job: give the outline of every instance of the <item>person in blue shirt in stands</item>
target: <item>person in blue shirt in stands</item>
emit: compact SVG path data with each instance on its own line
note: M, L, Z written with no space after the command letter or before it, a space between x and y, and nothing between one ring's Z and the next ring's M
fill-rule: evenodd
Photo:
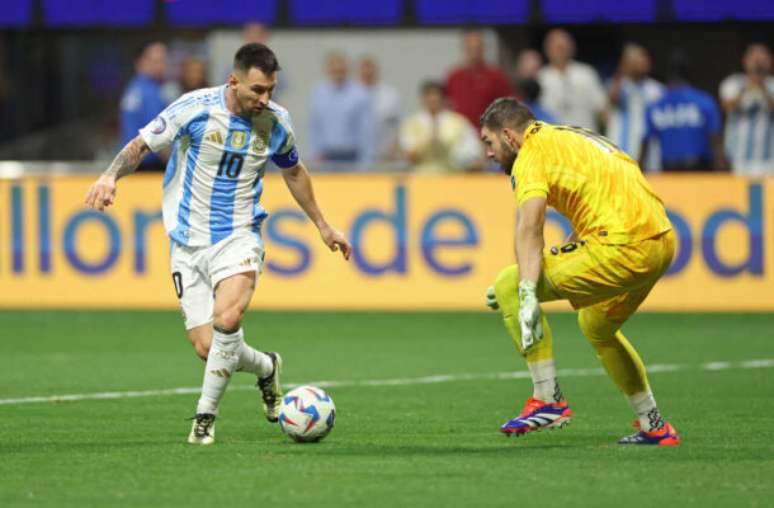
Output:
M120 107L120 145L124 146L138 135L139 130L151 122L169 104L162 91L162 86L167 67L167 54L166 47L162 42L152 41L143 45L137 53L134 63L136 73L127 86L122 97ZM155 154L148 154L137 170L156 171L164 171L165 162Z
M717 103L710 95L691 86L687 79L687 63L685 55L679 51L670 57L668 89L661 99L647 107L645 114L646 127L639 161L642 168L647 156L649 141L655 138L659 140L661 148L661 168L665 171L697 171L726 170L727 166L723 149L721 133L722 129L720 108Z
M367 164L373 162L377 151L375 119L371 97L365 87L349 78L348 62L342 53L330 53L326 60L327 79L318 83L312 91L310 99L309 137L311 157L318 161L324 161L328 170L349 169L368 170Z

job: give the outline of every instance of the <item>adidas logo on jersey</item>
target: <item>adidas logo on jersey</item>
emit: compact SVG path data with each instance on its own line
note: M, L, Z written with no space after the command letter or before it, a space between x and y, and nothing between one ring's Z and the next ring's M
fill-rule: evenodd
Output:
M218 144L222 145L224 143L222 134L218 131L210 131L212 132L206 134L205 136L205 140L208 141Z

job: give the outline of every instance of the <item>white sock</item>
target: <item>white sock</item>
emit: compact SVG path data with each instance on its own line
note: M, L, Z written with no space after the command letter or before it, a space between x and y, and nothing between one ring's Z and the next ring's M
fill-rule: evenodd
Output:
M206 363L202 391L197 408L197 414L205 413L217 414L219 403L229 383L231 376L236 369L239 359L238 351L243 341L243 333L241 327L238 331L228 334L215 329L212 342Z
M533 397L548 403L557 402L564 399L563 398L556 375L554 360L546 360L540 362L528 363L528 368L532 378L534 387L533 392Z
M239 350L239 358L237 371L251 373L260 378L264 378L272 374L274 367L272 360L268 355L253 348L243 341Z
M653 395L650 389L627 397L632 408L636 414L639 420L641 430L648 432L662 428L665 423L658 409Z

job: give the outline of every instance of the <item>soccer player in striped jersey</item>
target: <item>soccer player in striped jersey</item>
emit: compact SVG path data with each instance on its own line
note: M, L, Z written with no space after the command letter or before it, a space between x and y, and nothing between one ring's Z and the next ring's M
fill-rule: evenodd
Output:
M542 429L562 426L570 420L572 412L559 387L554 362L551 330L538 302L567 299L577 311L580 329L595 349L608 374L628 399L636 415L637 432L620 440L624 444L677 445L680 441L673 427L662 418L651 391L642 360L619 329L635 311L670 265L674 254L675 237L662 202L655 194L632 159L605 138L587 130L537 122L529 109L513 98L501 98L492 103L481 118L481 136L490 158L497 161L511 178L518 210L515 240L517 264L505 268L487 292L487 305L501 310L505 326L528 365L535 389L522 412L501 427L501 432L510 435L520 435ZM547 205L568 218L575 233L567 244L544 251L543 230Z
M181 305L188 336L196 352L206 363L202 390L188 442L202 444L214 443L214 425L219 403L234 372L246 372L257 376L266 418L273 423L277 421L281 401L280 372L282 363L279 354L259 352L245 342L241 323L264 263L264 248L261 236L261 225L268 212L260 205L265 167L269 160L281 168L284 179L293 197L318 229L322 240L333 251L340 250L346 260L351 256L351 246L342 234L326 222L316 202L309 173L299 156L288 112L271 100L280 66L272 50L259 42L243 45L236 53L233 70L226 85L194 91L184 95L162 112L122 149L110 166L89 189L86 199L87 206L101 210L115 202L117 180L133 172L144 156L172 145L172 152L163 181L163 221L171 242L171 270L175 289Z

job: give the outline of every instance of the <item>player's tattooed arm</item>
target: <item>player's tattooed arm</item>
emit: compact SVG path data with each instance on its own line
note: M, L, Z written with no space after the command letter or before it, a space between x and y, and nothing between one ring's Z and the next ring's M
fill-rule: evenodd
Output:
M114 202L116 194L116 183L118 179L134 172L144 156L151 151L143 139L139 135L124 147L115 158L109 167L97 180L90 188L85 199L85 204L90 207L102 211L105 207L110 206Z
M124 176L134 172L142 160L151 150L139 134L123 148L115 158L108 169L102 174L113 177L117 180Z

